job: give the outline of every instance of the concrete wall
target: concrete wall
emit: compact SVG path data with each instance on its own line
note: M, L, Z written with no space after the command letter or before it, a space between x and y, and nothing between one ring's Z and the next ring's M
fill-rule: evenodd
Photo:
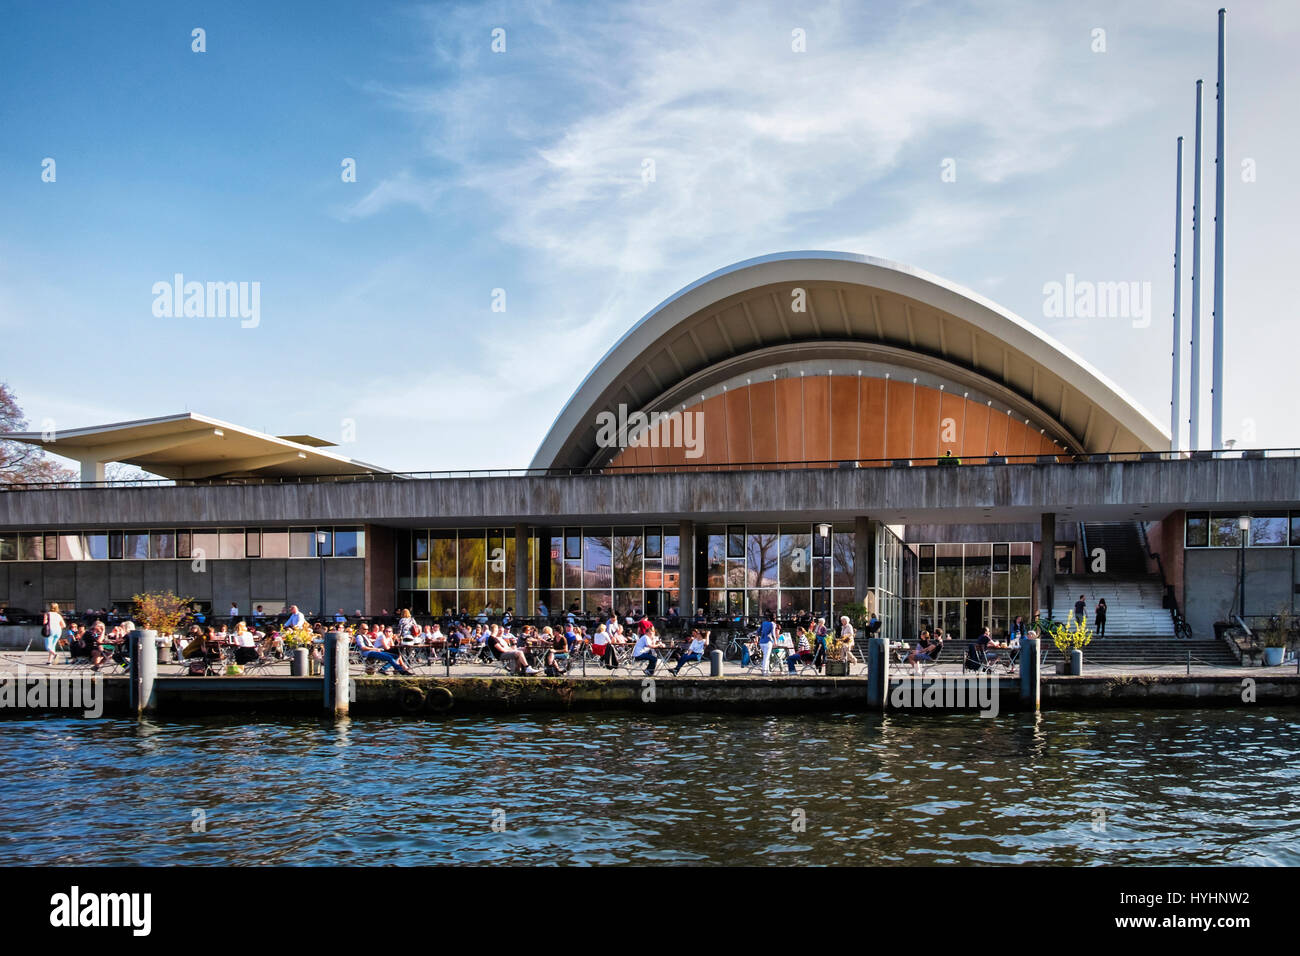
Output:
M215 615L223 615L234 600L246 615L257 601L288 601L314 613L319 603L321 561L310 559L268 559L210 560L200 572L186 560L17 562L0 564L0 601L38 613L52 600L74 609L99 608L126 601L143 590L169 590L194 600L210 601ZM357 608L372 614L382 606L391 607L395 596L386 593L373 609L366 602L364 558L333 558L325 560L327 611L342 607L350 616Z
M1184 551L1184 614L1197 637L1214 636L1213 623L1226 620L1237 611L1239 599L1240 553L1238 549L1214 548L1195 548ZM1295 588L1300 581L1296 548L1247 548L1245 552L1246 564L1246 614L1251 615L1273 614L1280 609L1292 610L1296 607Z
M739 471L557 477L457 478L285 484L86 489L0 493L0 529L74 529L313 524L317 522L445 527L553 523L558 515L572 523L748 519L851 520L859 514L890 524L1035 523L1043 512L1056 512L1062 521L1133 519L1135 510L1151 521L1179 508L1235 510L1295 508L1300 502L1300 458L985 466Z

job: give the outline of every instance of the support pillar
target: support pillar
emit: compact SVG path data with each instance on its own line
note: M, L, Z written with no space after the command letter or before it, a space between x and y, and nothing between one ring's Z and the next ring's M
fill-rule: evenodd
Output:
M516 524L514 528L515 548L514 615L525 618L533 616L535 608L529 606L529 582L528 578L529 538L527 524Z
M1039 617L1050 619L1054 599L1055 583L1055 575L1056 517L1055 513L1044 513L1041 517L1039 580L1038 603Z
M695 522L688 520L681 520L679 524L679 615L683 621L688 621L695 615Z
M153 712L156 708L155 683L157 672L157 630L135 630L130 633L130 705L132 713L138 716Z
M1040 680L1041 661L1040 650L1041 638L1022 639L1019 660L1020 677L1019 698L1020 704L1023 709L1037 711L1040 707Z
M881 637L873 637L868 641L867 658L867 704L869 709L882 711L886 708L889 686L888 640Z
M324 708L327 714L335 716L347 716L349 709L349 667L348 662L349 636L346 632L330 631L325 634L324 659Z

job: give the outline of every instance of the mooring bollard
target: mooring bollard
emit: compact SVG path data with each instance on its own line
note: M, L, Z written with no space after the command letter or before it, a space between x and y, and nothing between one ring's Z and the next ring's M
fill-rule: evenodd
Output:
M327 713L338 716L347 715L349 708L349 697L348 636L345 632L332 631L325 634L324 657L324 706Z
M1069 672L1070 676L1082 676L1083 657L1081 649L1075 649L1071 651L1069 666Z
M867 704L870 709L885 710L889 688L888 639L880 637L873 637L868 640L867 661Z
M129 637L130 659L130 704L132 712L138 715L152 712L156 709L155 682L157 671L157 630L134 630Z
M309 653L307 648L303 647L293 649L292 657L290 666L291 670L290 675L299 677L308 676L309 672Z
M722 651L715 648L709 653L710 667L710 676L715 677L722 676L724 655Z
M1022 708L1037 711L1040 704L1040 672L1041 668L1040 639L1022 639L1019 658L1020 665L1020 688L1019 695Z

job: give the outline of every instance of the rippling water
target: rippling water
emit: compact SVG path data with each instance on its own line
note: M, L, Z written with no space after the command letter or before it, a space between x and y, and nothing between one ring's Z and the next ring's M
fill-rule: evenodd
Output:
M1009 715L993 720L964 715L670 716L586 714L458 718L440 722L389 720L216 721L0 720L0 850L9 864L331 864L544 863L909 864L1300 864L1300 720L1294 710L1243 710Z

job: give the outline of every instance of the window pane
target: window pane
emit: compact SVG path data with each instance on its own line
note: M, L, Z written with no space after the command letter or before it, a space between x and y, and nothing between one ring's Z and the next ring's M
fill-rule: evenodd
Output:
M182 559L190 559L192 550L192 533L187 531L177 531L175 534L174 545L175 557Z
M456 531L432 531L428 537L429 573L429 587L436 591L453 591L457 584L456 561ZM444 606L455 607L454 595Z
M725 586L725 536L718 534L710 534L707 538L707 584L710 589L721 588Z
M1023 542L1011 545L1009 593L1011 597L1031 597L1032 583L1032 544L1028 542Z
M412 537L412 559L416 561L428 560L429 552L429 538L424 532L415 532Z
M44 560L59 560L59 536L55 534L45 534L43 537L43 542Z
M962 544L941 544L936 546L936 597L962 597Z
M582 544L580 529L570 528L565 531L564 547L565 551L564 556L565 560L580 560L582 556L581 550Z
M729 588L744 588L746 584L746 575L745 560L742 556L741 558L727 558L726 585Z
M643 585L643 543L640 534L632 533L616 533L613 538L612 560L614 577L614 588L622 590L639 590Z
M1237 515L1216 515L1212 516L1210 523L1210 547L1238 547L1241 542L1241 538Z
M1287 544L1288 536L1288 518L1284 515L1264 515L1251 517L1250 546L1283 546Z
M994 573L1001 572L1009 571L1009 544L995 544L993 547L993 569Z
M607 592L611 587L612 574L611 563L611 541L609 536L585 536L583 543L584 550L583 567L583 587L588 588L597 588ZM611 598L607 594L601 603L604 607L610 603Z
M781 587L808 588L811 580L811 534L801 529L793 533L782 533L780 540L780 559L779 574Z
M108 538L108 555L110 559L121 559L123 556L123 534L120 532L110 532Z
M967 544L965 550L965 571L964 576L966 597L988 597L991 592L990 574L991 570L991 546L987 544Z
M661 558L663 555L663 537L658 527L648 528L645 531L645 556L648 558Z
M458 545L458 561L457 565L458 587L462 590L474 590L478 592L486 592L486 543L484 537L471 531L460 533ZM472 610L476 613L481 610L486 597L481 594L475 597L462 596L461 602L462 608L468 603L472 605Z
M727 558L743 558L745 555L745 535L743 526L734 525L727 528Z
M92 560L107 560L108 552L108 533L88 533L82 537L85 557Z
M28 561L37 561L42 560L44 552L43 536L23 534L19 536L19 560Z
M919 550L920 560L919 572L923 573L932 572L935 570L935 545L921 545Z
M1290 520L1291 526L1290 544L1293 546L1300 546L1300 512L1292 515Z
M18 553L17 534L0 534L0 561L11 561L16 559Z
M149 558L160 559L175 558L175 533L154 531L146 535L128 535L127 544L127 556L135 558Z
M1185 546L1190 547L1208 547L1208 516L1205 512L1198 513L1188 513L1186 517L1186 529Z
M77 534L62 534L57 537L58 545L57 560L84 560L86 556L86 545L84 536Z
M505 586L505 558L504 537L502 529L491 529L487 534L485 568L489 590L494 592L502 590Z
M219 554L219 534L215 532L196 532L192 534L191 554L195 559L211 560L217 558Z
M287 558L289 554L289 532L281 530L264 530L261 534L261 544L262 558Z
M245 552L247 556L251 558L260 557L261 553L261 536L259 531L253 530L248 530L245 536Z
M776 588L778 582L777 575L780 538L776 531L752 531L747 538L748 586L765 591ZM776 600L774 592L771 596L771 610L776 611Z
M289 533L290 557L295 558L306 558L315 556L315 548L314 531L310 529L291 529Z
M833 565L834 583L836 587L850 587L854 586L855 566L855 535L851 532L835 532L832 537Z
M218 556L223 559L242 559L245 555L245 537L243 531L222 531L218 533L219 543Z
M423 590L428 589L430 585L430 577L429 562L425 561L414 561L413 566L414 577L413 588Z

